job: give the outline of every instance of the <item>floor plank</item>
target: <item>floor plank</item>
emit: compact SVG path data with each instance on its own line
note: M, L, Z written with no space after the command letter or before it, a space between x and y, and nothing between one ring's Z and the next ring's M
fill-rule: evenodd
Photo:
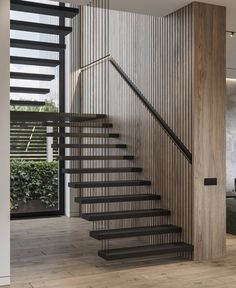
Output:
M78 218L71 218L62 217L58 218L27 220L18 220L12 221L11 228L11 246L12 252L11 254L12 288L18 288L119 288L123 287L130 288L187 288L191 287L196 288L236 288L236 275L235 271L236 263L236 237L228 235L227 240L227 256L223 259L216 260L211 262L201 262L184 261L176 258L168 259L159 259L155 258L123 260L107 262L97 256L97 251L100 247L99 243L100 242L88 237L89 230L93 228L90 223ZM135 245L141 239L128 239Z

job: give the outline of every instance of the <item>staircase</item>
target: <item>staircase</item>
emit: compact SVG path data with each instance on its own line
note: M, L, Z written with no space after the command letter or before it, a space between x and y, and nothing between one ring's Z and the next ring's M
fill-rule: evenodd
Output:
M114 126L105 119L101 121L100 119L81 123L72 121L48 122L44 125L49 126L57 127L58 131L63 127L68 127L70 132L62 133L59 132L47 133L47 136L56 139L62 136L67 144L53 144L52 147L56 149L62 148L67 150L66 156L59 156L58 160L68 163L69 168L62 169L64 173L69 175L80 181L69 181L68 186L72 189L77 189L80 195L74 199L81 213L81 217L85 220L93 223L93 229L90 233L90 237L102 242L102 249L98 251L98 255L106 260L112 260L137 257L146 257L156 255L184 255L185 252L191 252L193 249L192 245L184 243L179 239L182 231L181 227L170 224L168 218L171 214L171 211L165 208L160 208L161 200L160 195L149 193L148 188L152 185L151 181L142 178L142 167L135 167L134 163L135 155L129 155L126 143L120 143L120 134L110 130ZM112 244L130 238L138 238L143 245L138 246L111 248ZM154 237L159 238L159 244L150 243ZM122 189L131 187L131 192L127 193ZM111 180L114 175L118 176L120 180ZM145 224L145 219L148 219L149 224ZM150 222L150 218L155 220Z
M161 207L161 196L157 193L151 193L150 188L152 184L150 180L145 178L141 165L136 165L135 161L138 156L128 152L133 149L121 141L122 131L113 131L113 125L109 120L109 115L91 113L86 114L53 113L41 112L13 112L11 122L11 154L16 158L35 159L39 150L45 153L46 144L46 137L54 138L51 146L54 150L54 155L63 168L62 173L69 175L70 180L68 184L70 189L74 189L78 192L75 201L78 205L78 210L82 219L93 223L93 228L89 235L102 243L98 255L106 260L114 260L126 258L155 256L160 255L172 255L183 256L191 254L193 246L181 241L182 228L170 222L171 211L166 207ZM11 0L11 10L62 17L71 19L79 13L78 9L61 6L18 0ZM64 25L54 25L11 20L11 30L52 34L64 37L73 31ZM60 53L66 49L65 42L54 43L17 39L11 39L11 47ZM56 68L62 64L61 60L15 56L11 56L10 63L20 65L32 65ZM23 73L11 71L11 79L20 79L50 82L56 77L52 74ZM24 93L48 95L50 88L35 88L11 86L11 93ZM44 105L43 101L26 101L11 99L11 105L36 106ZM146 107L151 106L139 96ZM167 132L168 128L163 121L162 125ZM130 238L136 239L139 245L135 244ZM28 153L34 153L34 158ZM173 138L173 133L168 132ZM24 151L27 144L28 150ZM113 60L112 65L116 65Z
M10 80L21 80L19 85L11 85L9 92L17 94L17 100L11 97L10 104L13 107L22 107L22 112L27 108L30 110L44 111L46 104L45 99L49 97L50 88L45 88L25 87L29 82L32 86L38 81L45 84L44 86L49 86L52 81L56 81L61 82L56 79L56 68L60 71L64 69L64 64L60 56L60 52L64 53L66 47L64 38L72 32L72 27L64 25L66 19L72 19L79 13L78 9L64 6L57 3L48 4L32 1L11 0L11 7L12 17L17 19L11 19L10 24L11 32L20 31L25 38L29 35L30 39L15 39L14 36L19 38L17 34L10 38L10 48L20 48L18 52L25 48L32 56L32 50L49 52L48 55L53 59L41 58L25 57L26 53L19 54L10 57L10 62L18 71L11 71L10 76ZM46 133L47 129L41 121L35 121L33 113L28 114L24 114L18 115L15 119L11 119L11 128L10 132L11 138L11 159L16 159L36 161L43 161L47 160L48 153ZM30 20L26 21L19 19L23 19L21 12L25 13L24 18L29 15L35 15L36 21L41 21L38 15L47 16L57 17L58 25L47 24ZM58 43L54 43L41 41L34 41L34 35L42 35L42 34L58 36ZM28 67L42 67L47 71L43 73L27 72L23 70ZM30 95L36 95L44 98L42 100L25 100ZM58 153L57 149L53 147L53 151L49 152L53 154L54 161ZM38 33L30 36L27 32ZM65 93L59 89L59 94ZM47 72L49 68L51 72ZM29 19L34 19L30 16Z

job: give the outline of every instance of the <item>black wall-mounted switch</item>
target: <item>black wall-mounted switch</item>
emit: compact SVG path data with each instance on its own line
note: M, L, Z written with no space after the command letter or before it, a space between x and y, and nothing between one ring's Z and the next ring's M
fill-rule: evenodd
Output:
M204 185L207 186L216 186L217 184L217 178L205 178L204 181Z

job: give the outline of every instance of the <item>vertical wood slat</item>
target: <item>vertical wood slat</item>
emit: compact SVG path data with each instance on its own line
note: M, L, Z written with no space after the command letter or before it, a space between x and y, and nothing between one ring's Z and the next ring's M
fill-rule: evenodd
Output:
M129 26L124 20L133 17L130 13L110 11L110 23L112 32L111 39L111 54L140 89L156 109L186 145L191 148L192 135L191 124L191 88L192 59L192 44L191 34L192 12L191 5L164 18L159 18L140 15L133 15L136 19L135 24ZM192 186L191 181L192 173L191 166L145 108L142 105L124 81L115 72L111 67L111 87L109 95L110 99L110 114L116 129L120 131L124 140L136 157L136 163L144 168L143 177L152 181L150 192L155 193L160 193L162 197L161 207L169 208L172 213L171 219L163 218L160 223L168 222L176 224L183 227L182 240L192 244ZM159 219L150 219L148 224L159 223ZM157 237L152 237L151 241L165 241ZM124 53L126 57L118 55L120 50ZM157 44L153 45L152 40L157 38ZM152 31L152 21L154 21L155 31ZM137 37L132 37L132 32ZM122 113L117 111L117 106ZM131 123L131 129L127 129ZM130 190L125 189L126 193Z
M161 18L114 11L109 11L109 22L104 19L108 17L101 8L82 7L82 24L83 28L82 39L83 48L82 55L82 66L87 64L110 53L123 69L144 93L147 98L187 147L191 150L192 132L191 116L192 98L192 60L193 56L192 41L192 6L188 6L166 17ZM98 208L104 210L112 207L123 210L128 209L160 206L171 210L171 217L146 219L141 221L127 220L117 221L117 225L124 227L139 224L148 225L164 223L171 223L181 226L183 231L180 239L192 245L192 188L191 181L192 173L191 166L155 120L124 81L113 68L109 65L109 88L107 83L108 71L108 63L103 63L88 71L83 72L81 77L82 87L82 107L83 113L104 113L108 115L116 131L121 133L121 141L128 144L128 152L136 156L135 161L124 161L108 163L113 166L130 166L137 165L143 167L143 173L139 175L110 175L109 180L127 179L141 177L152 181L152 186L148 188L113 188L108 192L114 194L142 193L149 192L160 194L162 198L161 203L122 203L118 205L111 204ZM160 243L171 238L153 236L148 238L151 243ZM91 195L91 193L109 193L100 189L94 192L86 190L84 195ZM91 28L91 8L96 10L93 26ZM104 180L101 175L95 175L92 180ZM108 166L106 162L91 165ZM178 236L173 235L171 241L179 240ZM102 1L96 1L99 7L106 2ZM109 39L109 47L105 46L105 39ZM87 176L83 176L84 181L91 179ZM108 151L113 154L124 152ZM85 163L87 168L92 163ZM109 29L105 28L109 23ZM93 48L93 54L89 53ZM112 223L104 223L105 226ZM93 34L93 41L90 40Z
M146 97L184 143L191 150L192 133L191 120L191 102L192 92L190 83L192 78L192 40L191 36L192 6L188 6L166 17L161 18L114 11L109 12L109 32L104 28L108 23L104 23L104 12L98 8L83 7L83 65L95 60L94 57L100 58L110 53L123 69L142 91ZM160 203L122 203L118 205L111 204L101 209L135 209L160 206L171 210L171 217L156 218L141 220L119 220L116 224L123 227L138 224L149 225L165 223L171 223L181 226L183 230L181 240L192 244L192 171L191 166L137 97L115 70L109 65L109 91L104 73L107 69L108 63L104 63L88 71L83 72L82 78L83 112L88 113L94 112L108 114L114 125L115 131L121 133L121 141L128 144L128 152L135 155L135 161L114 161L108 165L115 166L137 165L143 167L143 173L139 175L110 175L109 180L144 178L152 181L152 186L139 188L124 187L118 189L112 188L110 192L116 194L144 193L148 192L161 195L162 199ZM92 33L89 21L89 9L98 9L97 23L94 27L99 27L95 40L92 45L90 39ZM171 238L169 237L152 237L148 238L151 243L160 243ZM109 40L109 47L104 49L104 32ZM87 52L91 50L91 44L97 53L90 57ZM89 102L96 103L92 109ZM173 235L171 239L175 240L180 239ZM103 179L98 175L95 180ZM98 189L97 192L108 193ZM96 84L93 79L98 79ZM87 86L92 83L93 87ZM104 88L106 97L104 98Z

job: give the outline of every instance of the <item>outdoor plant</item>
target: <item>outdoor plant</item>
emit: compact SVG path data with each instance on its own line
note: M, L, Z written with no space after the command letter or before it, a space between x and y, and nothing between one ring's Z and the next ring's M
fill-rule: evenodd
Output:
M25 106L11 105L11 111L18 111L35 112L58 112L58 109L53 101L45 101L46 105L41 107L39 106ZM25 99L21 99L19 100L23 100Z
M42 203L46 205L47 208L51 208L56 206L58 202L58 165L56 161L52 162L42 161L32 161L12 160L11 163L11 209L14 210L18 208L18 204L22 202L26 203L31 200L36 200L40 199Z

